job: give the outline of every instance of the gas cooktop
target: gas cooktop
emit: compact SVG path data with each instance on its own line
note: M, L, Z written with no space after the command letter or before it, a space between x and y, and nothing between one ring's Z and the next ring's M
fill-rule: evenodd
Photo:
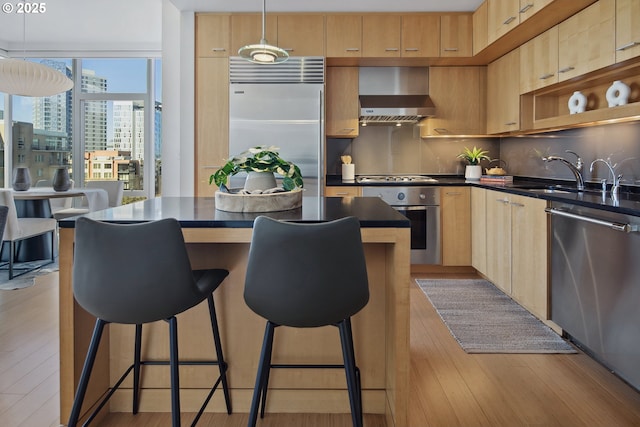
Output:
M390 183L434 183L439 181L431 177L420 175L362 175L356 177L356 182L362 184Z

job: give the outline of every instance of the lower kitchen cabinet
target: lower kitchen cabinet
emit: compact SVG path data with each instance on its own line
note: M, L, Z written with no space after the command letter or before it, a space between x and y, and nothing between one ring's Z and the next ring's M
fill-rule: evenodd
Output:
M486 219L487 215L486 210L486 195L489 191L481 188L472 187L470 196L471 226L471 265L480 273L487 276L487 247L486 243L487 229Z
M471 208L471 192L469 187L441 187L441 208L442 252L442 265L447 266L469 266L471 263L471 220L470 216Z
M327 186L325 189L325 196L330 197L357 197L362 196L362 187L356 186Z
M548 319L548 221L546 211L547 201L535 198L515 195L502 192L486 190L486 277L507 294L539 318ZM475 244L474 250L480 250Z

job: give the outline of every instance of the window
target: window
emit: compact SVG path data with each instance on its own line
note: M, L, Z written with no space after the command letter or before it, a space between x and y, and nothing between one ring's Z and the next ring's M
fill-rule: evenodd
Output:
M74 80L74 90L49 97L35 98L15 96L0 96L0 141L9 151L9 169L2 174L3 182L10 178L12 168L19 163L30 167L32 176L52 179L56 166L65 165L70 167L72 177L79 186L92 179L116 179L125 181L125 197L152 197L160 193L159 182L161 138L161 116L159 59L131 58L127 59L31 59L59 70ZM8 99L13 107L5 114L4 104ZM8 132L6 123L13 123ZM111 171L103 174L103 170Z

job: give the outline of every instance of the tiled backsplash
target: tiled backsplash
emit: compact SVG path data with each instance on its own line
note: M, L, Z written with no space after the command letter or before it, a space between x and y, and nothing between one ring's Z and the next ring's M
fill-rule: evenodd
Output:
M579 154L585 163L583 174L586 181L596 183L605 178L611 180L609 170L600 162L591 174L589 170L590 163L597 158L610 159L616 167L616 173L623 173L622 185L640 185L640 122L633 122L598 126L517 137L499 138L420 138L417 126L388 127L380 126L361 128L359 137L354 139L328 139L327 144L327 174L340 175L341 171L340 155L350 154L356 166L356 174L399 174L464 175L465 163L456 157L464 147L478 146L489 151L491 159L499 158L505 162L500 164L511 175L570 180L574 180L569 168L559 162L544 163L541 158L548 155L563 156L574 163L576 157L564 150L571 150ZM483 167L487 167L489 162L482 162Z

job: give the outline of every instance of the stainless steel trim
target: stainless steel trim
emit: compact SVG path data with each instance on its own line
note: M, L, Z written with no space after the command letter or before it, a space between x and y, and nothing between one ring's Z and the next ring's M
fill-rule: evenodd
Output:
M616 51L623 51L627 49L635 46L639 44L640 44L640 42L634 41L633 41L617 48L616 47Z
M527 4L519 10L519 13L524 13L534 6L533 3L529 3Z
M391 206L391 207L397 210L406 211L422 211L427 210L427 206L408 206L396 205Z
M580 215L564 211L559 209L549 208L545 208L545 212L551 214L583 221L607 227L617 231L625 232L627 233L640 231L640 226L638 225L626 223L621 223L599 219L597 218Z
M229 78L231 84L238 83L324 83L325 57L291 57L286 62L277 64L256 64L239 57L229 57Z
M567 66L569 67L566 67L557 71L560 73L563 73L571 71L575 69L575 67L571 66Z
M516 17L514 16L510 16L510 17L506 19L503 23L504 25L508 25L516 19Z

